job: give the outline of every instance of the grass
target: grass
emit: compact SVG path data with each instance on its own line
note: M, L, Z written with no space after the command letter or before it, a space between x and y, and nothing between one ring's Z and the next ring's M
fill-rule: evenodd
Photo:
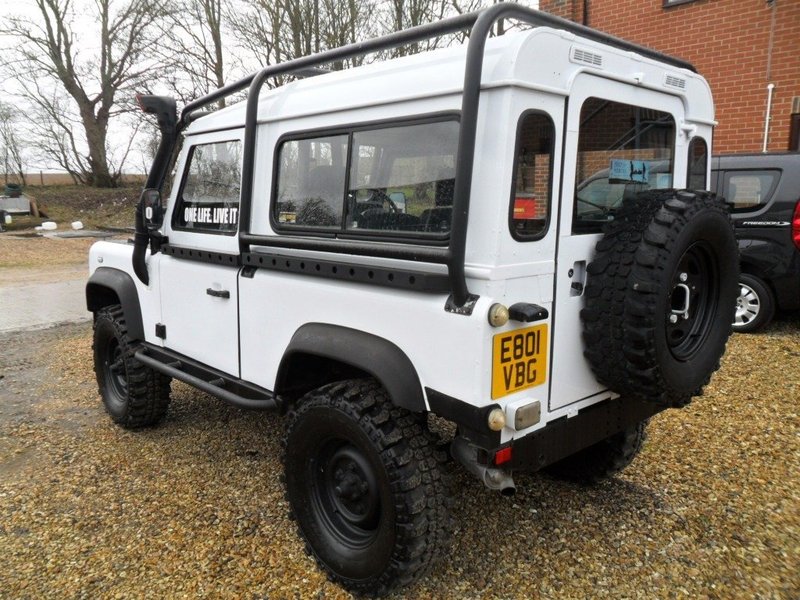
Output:
M81 220L86 228L121 227L133 227L134 219L134 211L141 189L141 185L128 184L124 187L105 189L70 184L66 185L28 186L23 190L25 195L36 200L37 206L48 218L17 215L13 216L13 223L6 227L10 231L22 231L31 229L46 220L56 221L60 229L69 228L70 222Z

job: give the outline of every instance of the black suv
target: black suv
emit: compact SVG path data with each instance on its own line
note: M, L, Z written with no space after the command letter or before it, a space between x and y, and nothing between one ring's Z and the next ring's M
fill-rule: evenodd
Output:
M711 190L724 197L732 206L732 212L741 254L740 294L737 303L734 330L740 332L752 332L762 328L769 323L777 309L787 310L800 308L800 153L763 153L714 156L712 160Z

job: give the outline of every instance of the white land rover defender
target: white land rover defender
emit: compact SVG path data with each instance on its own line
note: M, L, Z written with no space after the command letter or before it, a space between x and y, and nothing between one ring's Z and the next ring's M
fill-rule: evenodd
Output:
M683 406L700 393L717 367L731 329L737 292L737 248L726 205L707 191L714 110L709 86L690 64L555 17L507 3L492 8L272 66L186 105L178 119L174 99L140 96L142 109L157 116L162 139L137 211L134 244L98 243L91 248L87 303L95 315L94 358L100 393L113 420L127 429L157 424L168 409L171 379L181 380L241 408L276 410L287 416L284 461L286 495L308 549L331 578L354 592L379 594L418 578L447 547L450 531L445 443L428 429L430 413L456 424L448 453L488 487L512 494L514 471L546 469L557 476L579 480L604 478L627 466L641 446L648 417L664 409ZM467 29L469 44L333 72L318 69L333 62ZM488 39L493 26L501 17L537 26L530 30ZM199 110L249 86L247 101L210 113ZM263 90L266 78L290 73L302 78L273 90ZM159 192L173 167L175 178L163 209Z

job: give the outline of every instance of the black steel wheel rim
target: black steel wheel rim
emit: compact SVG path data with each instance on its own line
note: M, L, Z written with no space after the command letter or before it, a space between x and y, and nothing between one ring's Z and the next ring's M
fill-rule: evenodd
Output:
M666 314L666 333L667 343L674 358L681 361L690 360L703 346L714 325L719 292L717 284L719 280L719 269L715 256L707 243L699 241L691 245L683 254L673 275Z
M377 538L381 519L381 502L377 475L365 454L356 446L344 439L330 439L319 445L316 453L310 462L311 473L310 486L311 499L314 509L325 532L339 543L351 549L362 549L367 547Z
M104 363L104 372L105 378L116 401L123 402L127 396L127 379L125 367L124 355L117 338L111 338L108 342L106 350L106 355Z

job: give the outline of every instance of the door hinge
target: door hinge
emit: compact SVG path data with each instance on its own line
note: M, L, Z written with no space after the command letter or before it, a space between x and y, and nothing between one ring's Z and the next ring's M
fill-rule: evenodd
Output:
M155 333L156 337L163 339L166 339L166 326L165 324L157 323L155 326Z

